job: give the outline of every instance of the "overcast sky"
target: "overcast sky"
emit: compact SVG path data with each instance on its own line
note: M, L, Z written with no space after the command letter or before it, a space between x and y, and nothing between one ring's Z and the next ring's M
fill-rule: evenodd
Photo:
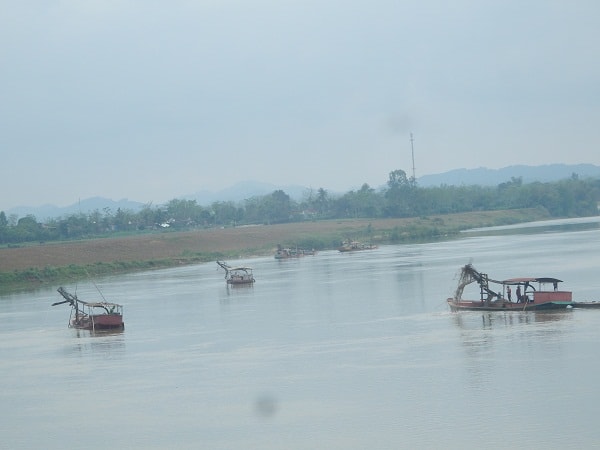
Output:
M458 168L500 168L515 164L582 163L600 164L600 1L504 0L500 1L392 0L255 0L123 1L95 0L0 1L0 210L20 205L35 206L49 203L64 206L94 196L159 203L204 189L218 190L246 180L346 191L367 183L374 188L386 183L390 171L400 169L412 174L410 132L414 135L416 176L439 173Z

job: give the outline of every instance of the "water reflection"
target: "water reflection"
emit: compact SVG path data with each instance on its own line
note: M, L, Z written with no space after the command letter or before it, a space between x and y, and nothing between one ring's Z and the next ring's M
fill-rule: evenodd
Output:
M269 257L250 260L258 278L254 286L228 287L213 263L107 278L105 292L127 306L127 331L94 332L66 328L64 311L49 306L54 290L38 295L29 293L0 300L0 345L3 388L0 397L5 448L64 448L65 442L85 448L197 448L199 443L208 448L315 448L315 442L325 442L329 448L369 448L376 441L380 448L439 448L442 442L453 448L507 448L506 433L473 434L473 424L492 424L496 430L510 430L511 445L521 448L592 448L600 439L595 421L598 403L596 343L600 340L600 311L582 310L547 312L449 312L445 299L454 292L453 274L469 259L500 277L555 274L598 300L597 246L599 231L530 236L472 237L431 244L384 246L374 252L350 255L324 251L312 258L281 262ZM106 425L112 432L102 434L102 441L88 439ZM77 416L78 433L68 425Z
M497 342L504 345L520 347L527 346L529 342L535 342L539 347L551 342L558 342L561 338L561 322L570 322L573 316L571 310L565 311L550 311L496 312L452 313L452 320L460 331L459 340L468 351L468 354L473 355L479 352L485 353L491 350Z
M564 311L494 312L452 313L452 321L458 330L457 341L463 351L460 365L464 373L462 377L471 391L482 393L500 389L507 383L525 377L535 376L536 371L533 367L539 366L546 367L549 361L561 360L565 358L569 350L569 324L573 319L572 311Z
M72 345L69 352L81 355L89 355L97 357L109 358L125 353L125 338L123 330L111 330L93 331L89 330L73 329L73 335L76 339L72 340Z
M227 284L225 287L220 290L219 295L219 301L223 304L240 301L249 297L253 295L254 291L254 284L232 285Z
M476 329L489 330L500 327L511 328L519 325L540 324L557 322L565 320L570 320L572 317L572 310L549 311L509 311L503 312L499 311L473 312L466 312L452 313L454 323L462 330L472 330Z
M228 294L232 294L236 291L247 289L253 289L254 285L255 284L237 284L231 285L233 284L227 284L226 286Z

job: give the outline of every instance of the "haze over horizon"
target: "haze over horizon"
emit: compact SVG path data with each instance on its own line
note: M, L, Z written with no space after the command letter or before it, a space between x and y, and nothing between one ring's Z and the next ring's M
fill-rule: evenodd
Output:
M21 205L69 205L82 198L105 197L158 203L201 190L220 190L247 179L280 185L300 185L344 191L365 182L374 187L385 183L390 170L400 169L412 174L410 132L414 135L416 177L463 168L500 168L513 165L600 163L600 61L600 30L597 26L600 4L593 1L474 2L465 0L449 3L433 0L397 2L389 0L331 2L259 0L250 4L238 0L156 3L65 0L60 2L2 2L0 18L0 146L3 158L0 172L1 210Z

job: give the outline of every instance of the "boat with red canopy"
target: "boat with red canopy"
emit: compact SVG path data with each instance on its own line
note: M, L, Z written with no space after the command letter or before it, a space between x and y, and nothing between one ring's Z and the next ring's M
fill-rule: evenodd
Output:
M471 264L467 264L461 270L459 282L453 297L446 299L451 311L470 310L482 310L486 311L505 310L535 310L564 309L570 307L576 307L580 304L572 302L572 291L559 289L559 284L562 280L550 277L526 277L497 280L490 279L487 274L477 271ZM466 300L462 298L463 291L467 285L476 281L479 286L479 299L473 300ZM492 289L493 284L498 285L497 289Z
M57 290L65 300L53 303L52 306L68 303L72 307L70 318L68 323L70 327L94 331L101 330L124 330L123 313L123 306L119 304L107 302L88 302L78 299L77 295L70 293L60 286Z

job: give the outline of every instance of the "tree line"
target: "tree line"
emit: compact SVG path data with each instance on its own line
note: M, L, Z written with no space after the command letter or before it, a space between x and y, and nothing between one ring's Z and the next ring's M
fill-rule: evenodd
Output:
M152 230L184 230L214 227L226 227L253 224L269 224L316 220L355 218L401 218L476 211L529 208L544 208L550 217L579 217L597 215L600 198L600 179L580 179L576 173L567 179L554 182L523 183L521 176L489 188L477 185L459 186L419 187L414 179L408 177L402 169L390 172L386 187L377 190L364 183L359 190L352 190L341 195L332 195L323 188L307 191L301 201L295 201L281 189L267 195L252 197L241 202L217 201L208 206L201 206L194 200L174 199L160 206L145 205L138 211L118 209L114 212L108 208L87 213L73 214L40 222L32 214L21 218L7 215L0 210L0 245L19 245L23 243L78 239Z

